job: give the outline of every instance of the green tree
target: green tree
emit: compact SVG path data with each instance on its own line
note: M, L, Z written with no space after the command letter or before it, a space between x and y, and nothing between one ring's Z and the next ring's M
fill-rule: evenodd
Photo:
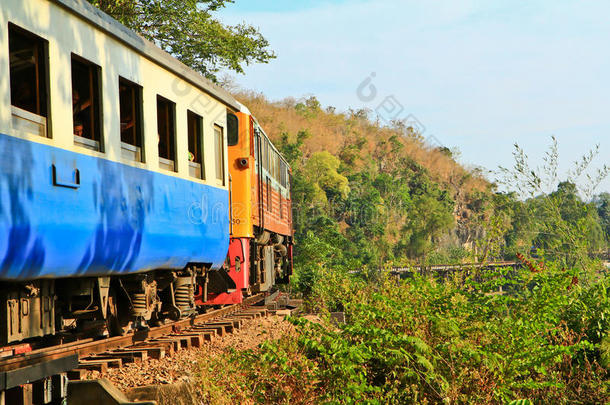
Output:
M314 201L325 204L330 200L347 197L350 190L349 188L348 179L344 176L338 173L340 162L338 158L326 151L314 153L307 161L304 168L304 173L307 178L311 180L315 190Z
M546 196L541 196L531 200L532 211L535 215L538 226L539 232L533 242L536 247L541 248L551 256L556 257L563 256L565 264L569 266L575 265L578 258L575 254L581 250L588 252L598 251L603 245L603 235L596 209L593 204L583 202L579 195L575 184L565 181L558 184L557 190Z
M496 193L493 197L493 216L501 216L510 221L503 236L504 242L502 256L507 259L515 259L516 252L526 252L530 250L534 239L538 233L539 226L531 212L528 202L518 199L515 193Z
M310 96L302 102L297 103L295 106L295 111L299 114L307 118L312 118L316 117L319 112L321 112L321 104L315 96Z
M211 80L216 81L218 72L224 68L243 74L243 66L253 63L265 63L276 56L269 48L269 43L255 27L244 23L232 26L223 24L217 19L213 17L212 13L234 1L232 0L87 0L123 24L137 32L192 68L200 72Z
M610 193L604 192L596 196L593 200L593 202L596 206L598 215L600 219L600 223L604 232L606 242L610 241Z
M406 247L408 256L414 258L425 256L432 250L439 237L444 234L454 226L454 219L452 214L453 202L446 193L442 193L438 196L427 194L415 196L413 200L413 212L409 219L406 227L411 236Z
M512 169L500 167L500 172L503 177L499 179L499 183L529 199L527 203L531 214L538 226L534 244L541 249L541 253L548 259L556 260L564 266L570 268L591 269L590 253L601 248L602 232L595 206L582 201L580 195L591 196L593 190L610 173L610 169L605 165L591 174L587 174L593 161L599 152L599 147L594 148L577 161L569 172L565 180L560 181L558 174L558 144L553 136L551 146L545 155L543 168L534 168L530 166L528 156L517 144L514 153L515 163ZM576 185L582 177L586 177L579 189Z

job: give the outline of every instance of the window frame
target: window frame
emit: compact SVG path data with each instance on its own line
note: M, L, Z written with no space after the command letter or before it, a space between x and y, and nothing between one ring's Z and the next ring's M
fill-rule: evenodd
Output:
M270 173L269 168L269 141L266 137L263 137L264 142L263 147L263 169L269 173Z
M270 167L269 171L272 179L275 179L275 167L276 153L272 146L271 145L270 143L270 146L269 169Z
M51 103L49 41L45 38L40 36L12 22L8 22L7 38L8 52L9 76L8 81L10 105L12 127L17 131L42 137L52 139L52 131L50 108ZM10 66L11 62L10 52L11 34L16 34L36 41L35 63L36 87L36 108L37 112L33 112L13 104L13 96L12 87L13 73ZM40 126L44 131L44 135L41 130L37 134L26 129L17 128L16 122L24 123L29 120ZM41 90L44 90L45 95L41 95ZM41 107L44 102L44 108ZM40 81L44 81L41 85Z
M197 132L195 141L195 148L197 148L196 152L198 152L199 161L189 161L188 165L189 167L189 176L195 178L203 180L206 180L205 165L204 166L205 158L204 137L203 124L203 117L190 110L187 110L187 136L188 152L191 153L191 122L196 122L195 132ZM199 169L200 175L196 176L196 166L192 163L199 164ZM195 154L195 159L197 158L197 154Z
M228 147L237 145L239 142L239 120L236 114L228 112L227 115L227 143ZM235 131L231 131L231 125L235 125ZM235 132L235 140L229 137Z
M74 134L74 141L75 145L79 146L102 153L105 151L103 125L103 87L102 82L103 78L101 66L82 57L74 53L71 53L71 79L72 92L74 92L74 68L73 63L76 62L89 68L89 89L92 102L90 114L91 124L91 129L95 134L93 138L80 137ZM74 112L72 115L74 127ZM96 148L94 143L98 143ZM94 138L97 134L97 139Z
M280 162L280 156L278 152L274 149L274 156L275 156L273 164L274 168L274 178L279 184L279 178L280 168L279 170Z
M255 172L258 172L259 170L260 155L259 151L260 135L257 131L253 136L253 137L254 158L256 163L254 168Z
M218 185L226 186L226 183L225 153L224 148L225 140L224 129L222 126L215 124L214 127L214 140L215 170L215 180ZM219 169L220 167L221 177L219 177ZM217 137L220 133L220 138Z
M272 187L271 176L268 174L266 177L267 198L267 211L272 214Z
M287 166L286 162L282 159L280 159L280 183L282 187L286 188Z
M169 171L178 172L177 146L176 113L176 103L158 94L156 98L157 116L157 133L159 138L158 147L159 167ZM161 144L160 123L159 108L161 102L167 108L163 110L166 114L166 133L165 139L167 142L167 146L168 156L161 156L160 149Z
M146 162L145 155L144 122L143 117L143 88L141 85L119 76L119 128L121 147L121 157L126 160L142 163ZM132 92L132 100L131 104L134 123L134 144L123 141L123 134L124 130L121 129L122 122L121 121L121 93L120 89L122 84L131 88ZM133 154L133 158L129 156L125 156L125 153L129 154ZM140 144L138 147L138 139Z

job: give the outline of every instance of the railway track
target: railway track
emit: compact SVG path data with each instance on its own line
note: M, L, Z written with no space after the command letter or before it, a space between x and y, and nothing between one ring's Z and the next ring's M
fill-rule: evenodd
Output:
M110 367L121 367L122 363L143 361L149 358L161 358L183 348L199 347L214 336L229 333L240 327L243 320L266 316L267 311L264 307L256 308L252 306L264 300L267 294L261 293L245 299L242 303L210 311L199 315L121 336L94 339L88 338L68 343L39 348L29 351L12 355L0 359L0 405L17 405L59 403L55 401L66 397L68 380L77 380L90 370L105 371Z
M521 262L511 261L502 261L498 262L476 263L450 264L445 264L422 266L400 267L392 267L391 272L396 274L418 272L422 273L429 272L461 271L466 271L475 269L486 268L511 267L520 266Z

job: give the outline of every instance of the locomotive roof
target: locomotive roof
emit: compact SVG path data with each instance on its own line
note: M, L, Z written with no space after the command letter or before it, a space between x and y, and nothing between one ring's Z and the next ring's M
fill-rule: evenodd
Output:
M239 102L237 102L240 107L239 111L246 114L251 116L254 121L257 125L263 135L268 139L271 146L277 153L280 157L281 161L282 160L289 168L290 166L287 161L275 146L260 124L256 118L250 111L246 106Z
M98 28L106 34L113 37L155 63L163 67L237 111L241 110L240 105L230 93L213 83L166 52L126 27L105 13L83 0L48 0L57 4Z

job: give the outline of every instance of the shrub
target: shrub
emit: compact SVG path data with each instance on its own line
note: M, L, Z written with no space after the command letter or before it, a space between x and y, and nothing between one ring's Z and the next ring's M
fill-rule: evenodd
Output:
M589 285L579 285L576 275L548 263L538 272L503 269L440 282L435 279L415 276L409 281L386 277L372 281L328 271L311 292L323 322L292 319L299 331L298 335L262 345L259 353L236 353L230 361L244 385L239 389L249 394L258 403L487 403L545 403L598 403L610 400L607 363L608 320L610 305L605 276ZM337 308L345 311L347 323L338 325L331 322L324 314Z

